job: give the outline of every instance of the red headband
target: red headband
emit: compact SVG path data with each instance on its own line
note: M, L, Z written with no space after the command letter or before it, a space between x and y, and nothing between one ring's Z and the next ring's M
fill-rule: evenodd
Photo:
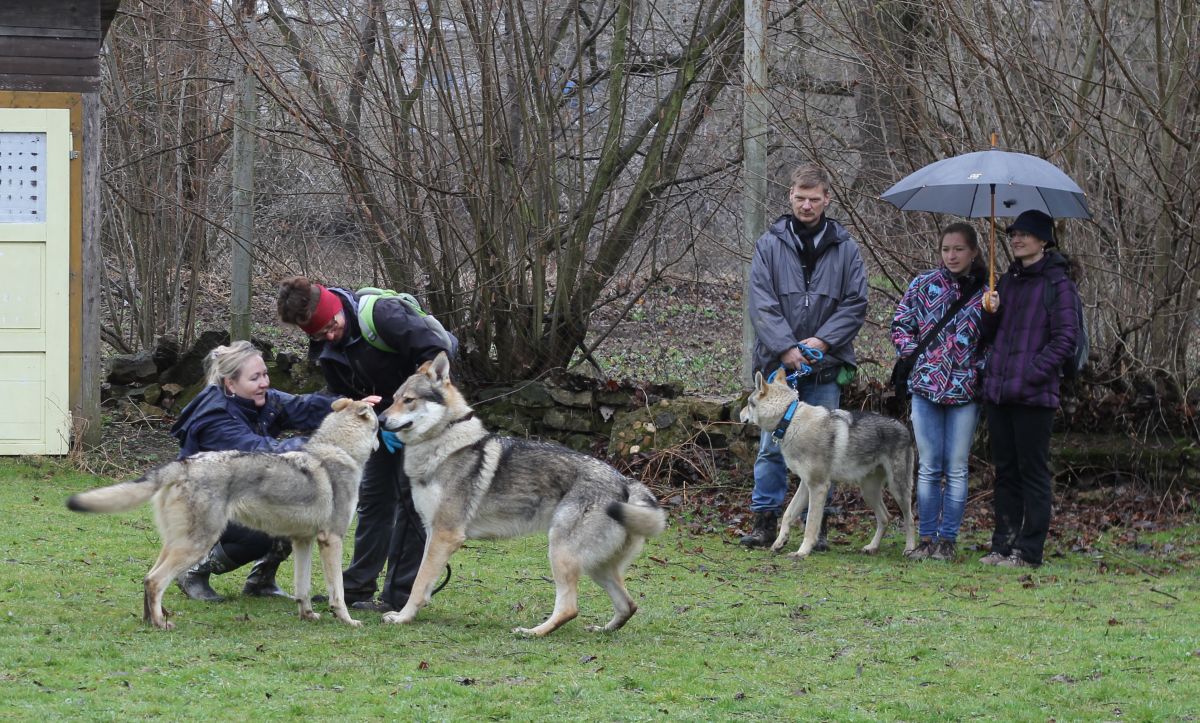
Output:
M314 285L321 291L317 306L306 324L299 325L302 330L310 335L315 334L325 327L342 308L341 302L335 294L324 287L319 285Z

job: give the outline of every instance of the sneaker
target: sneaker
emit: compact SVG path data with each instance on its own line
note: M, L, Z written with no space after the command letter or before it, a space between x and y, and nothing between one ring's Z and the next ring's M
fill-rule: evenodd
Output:
M953 540L943 540L938 541L930 554L930 558L939 561L954 561L956 558L956 542Z
M933 553L936 548L937 544L931 540L927 539L923 539L914 550L906 551L904 554L908 559L918 561L928 559Z
M1006 558L996 563L999 567L1020 568L1032 568L1039 566L1026 560L1021 556L1019 552L1015 551Z
M993 551L979 560L980 564L992 566L999 565L1002 561L1007 560L1009 556L998 552Z

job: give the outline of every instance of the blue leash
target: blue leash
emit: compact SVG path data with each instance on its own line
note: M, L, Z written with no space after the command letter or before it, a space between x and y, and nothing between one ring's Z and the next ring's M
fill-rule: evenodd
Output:
M775 429L771 432L771 437L774 444L779 444L784 437L798 407L799 399L792 401ZM797 369L786 375L785 379L790 387L796 391L803 377L813 374L813 367L808 363L802 362ZM824 354L821 350L798 343L796 347L807 361L815 364L823 360ZM770 374L767 379L768 383L772 382L776 374L785 368L781 367Z
M825 355L821 350L801 344L797 344L796 347L800 352L807 362L802 362L798 368L787 375L786 379L789 385L793 388L797 388L802 378L813 373L813 367L809 362L816 364L823 360Z

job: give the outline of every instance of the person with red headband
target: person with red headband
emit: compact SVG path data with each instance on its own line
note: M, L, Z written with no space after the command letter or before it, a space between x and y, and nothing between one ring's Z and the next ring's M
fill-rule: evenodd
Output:
M371 314L375 333L389 352L368 342L359 324L359 297L348 289L325 287L299 275L282 280L276 304L281 321L303 329L310 339L309 355L320 366L330 392L354 398L377 396L383 399L375 406L378 413L390 404L395 390L421 365L443 351L454 357L458 341L451 335L442 336L432 330L421 315L398 297L376 297ZM402 609L407 600L425 548L425 529L412 503L409 481L403 470L403 448L385 439L366 464L359 491L358 519L351 565L342 572L346 601L354 609L385 611ZM387 572L378 600L374 598L386 562Z

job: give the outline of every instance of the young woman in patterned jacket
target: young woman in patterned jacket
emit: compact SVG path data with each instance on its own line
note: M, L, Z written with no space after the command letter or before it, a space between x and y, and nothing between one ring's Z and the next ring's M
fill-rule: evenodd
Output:
M940 251L942 266L918 275L910 284L896 310L891 329L892 340L900 357L909 356L963 295L970 297L916 359L908 380L912 399L911 417L919 455L918 486L919 546L907 555L912 559L953 560L968 489L968 458L979 414L978 390L983 357L980 341L980 322L985 270L981 260L976 232L969 224L958 222L945 227L941 235Z

